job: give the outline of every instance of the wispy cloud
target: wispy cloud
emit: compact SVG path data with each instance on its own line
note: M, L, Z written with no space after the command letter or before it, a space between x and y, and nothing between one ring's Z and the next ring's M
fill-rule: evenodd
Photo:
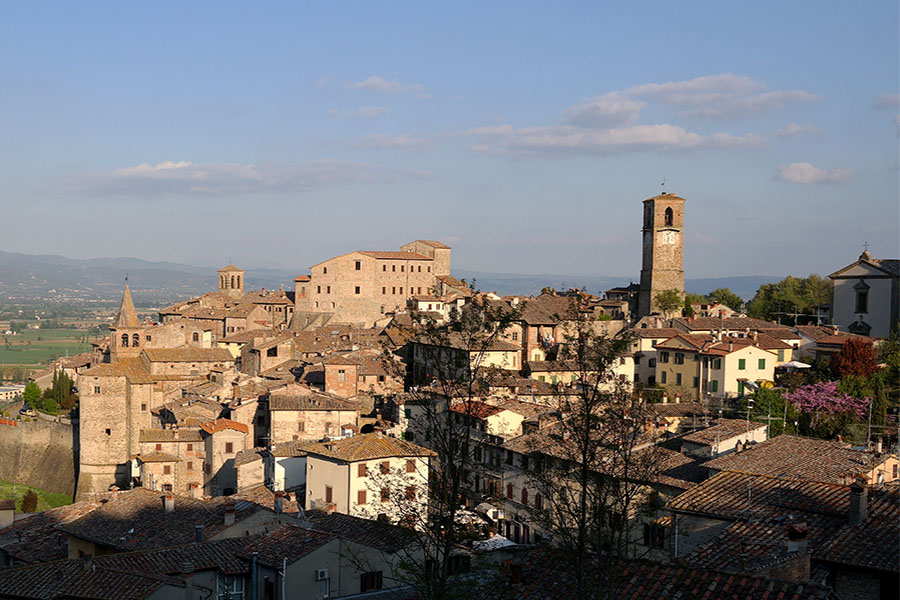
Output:
M411 83L405 84L395 79L388 80L377 75L373 75L359 82L345 84L346 89L367 91L377 93L390 95L401 94L410 94L420 98L431 98L431 95L426 92L424 87L418 83Z
M62 189L67 192L135 196L153 196L175 194L202 195L269 194L300 193L331 185L370 183L390 183L402 176L416 176L414 172L379 167L363 163L324 160L290 165L228 163L216 164L200 164L187 161L165 161L155 164L143 163L138 165L119 168L105 174L70 177L65 181Z
M900 108L900 94L883 93L876 98L873 102L873 108L880 109L895 109Z
M634 123L638 119L641 110L647 103L630 99L617 92L602 95L580 104L571 107L562 112L561 122L574 126L590 128L604 128Z
M815 100L816 96L801 90L777 91L767 91L765 84L748 77L728 73L700 77L690 80L661 83L650 83L628 88L624 92L628 97L649 98L660 103L683 107L680 116L731 118L754 116L775 110L790 102Z
M852 176L852 170L843 168L823 169L818 168L807 162L782 165L778 168L776 173L775 178L788 183L799 184L808 184L839 183L847 181Z
M758 147L764 145L764 139L755 135L738 136L726 133L703 135L688 131L678 125L658 124L605 129L588 129L565 125L535 127L516 129L508 125L473 129L467 132L479 141L471 147L474 151L516 155L553 155L598 154L645 151L666 151Z
M816 135L824 133L821 128L811 125L801 125L794 123L790 123L785 127L773 133L776 137L784 139L800 137L810 135Z
M375 106L373 107L361 107L357 109L346 110L336 109L332 109L327 112L327 116L336 118L345 117L363 119L369 119L389 113L390 109L383 106Z
M434 136L420 137L409 135L405 135L391 136L383 134L378 134L359 139L354 144L357 148L366 149L392 149L415 150L429 150L434 148L436 139Z

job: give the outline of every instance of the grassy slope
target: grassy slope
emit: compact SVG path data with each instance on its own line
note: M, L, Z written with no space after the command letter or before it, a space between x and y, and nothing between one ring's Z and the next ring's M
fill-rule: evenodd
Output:
M38 497L37 511L42 511L48 509L71 504L73 500L71 496L63 494L50 492L21 484L15 484L0 480L0 499L10 499L15 497L16 501L17 512L20 512L22 499L28 489L33 489Z

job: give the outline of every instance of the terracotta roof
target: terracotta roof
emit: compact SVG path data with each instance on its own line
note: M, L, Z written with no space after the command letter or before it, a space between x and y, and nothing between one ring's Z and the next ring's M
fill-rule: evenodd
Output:
M153 463L176 462L183 460L174 454L163 452L154 452L156 451L137 455L140 461L144 463Z
M200 425L200 428L208 434L212 434L229 429L237 431L246 434L250 431L246 424L241 423L224 418L219 418Z
M260 536L247 537L231 538L144 551L120 553L93 558L93 564L126 572L161 575L179 575L185 562L190 562L195 570L217 569L228 575L248 573L250 564L237 556L250 543L259 539Z
M900 546L897 542L900 531L900 494L896 488L889 491L872 491L868 503L869 518L857 526L846 526L812 555L815 559L860 569L871 569L894 573L894 580L900 569Z
M37 513L25 519L18 520L4 529L0 529L0 545L5 553L18 561L26 563L35 563L67 558L68 554L67 547L67 535L57 527L80 518L101 506L100 502L92 501L83 501Z
M305 449L308 454L328 457L348 462L352 462L392 457L423 457L436 455L433 451L400 439L374 433L355 435L351 437L328 442L313 444Z
M280 567L284 558L290 564L316 550L337 539L338 535L291 525L286 525L248 545L243 552L243 556L249 558L252 552L257 552L259 562L270 567Z
M293 440L274 444L270 451L273 456L281 458L286 457L299 457L306 456L305 448L314 444L317 443L306 440Z
M873 339L868 337L847 333L839 333L818 338L815 341L817 346L822 346L841 347L845 344L852 338L860 338L869 340Z
M450 332L445 336L439 336L435 337L427 336L419 336L413 339L416 343L438 347L446 347L466 351L470 353L479 353L483 350L487 352L497 351L502 352L507 352L520 351L521 347L517 344L513 344L497 338L492 339L489 343L485 340L479 339L474 339L471 344L467 343L461 334L457 332Z
M404 548L417 539L417 535L414 530L373 520L335 512L330 514L319 510L306 511L307 519L316 530L327 532L369 547L375 548L383 552L394 553Z
M249 501L274 511L274 503L276 495L282 496L282 513L297 515L299 508L296 500L289 500L287 496L284 492L274 492L262 484L250 488L242 490L230 497L236 500L244 500Z
M311 277L308 275L299 275L293 280L296 282L306 282L311 281Z
M79 560L64 560L5 570L0 578L0 596L14 598L52 599L61 598L88 598L92 600L143 600L167 585L183 588L185 583L179 579L123 571L92 563L89 565Z
M724 318L714 317L699 317L695 318L674 318L672 323L676 323L691 331L705 330L708 331L723 330L730 331L743 331L748 329L754 331L779 327L779 323L747 317L728 317Z
M505 409L499 406L494 406L478 400L467 400L458 403L450 407L451 411L464 415L473 417L479 419L485 419L491 416L501 413Z
M868 471L872 455L866 452L854 450L847 444L839 442L784 434L755 445L740 453L733 453L705 462L707 468L719 471L728 471L786 477L793 479L837 483L844 481L846 476Z
M669 501L668 508L681 512L688 512L726 519L748 519L781 514L790 510L835 516L846 516L849 510L849 486L729 472L722 472Z
M278 335L278 333L272 330L261 328L259 329L246 330L230 334L217 340L220 343L248 343L258 338L274 337Z
M143 361L139 358L130 358L120 358L116 363L101 363L93 366L81 372L78 377L126 377L130 383L141 384L153 383L154 379L144 365Z
M416 252L388 251L358 251L358 253L378 259L389 259L412 260L433 260L432 258Z
M228 350L221 348L180 347L182 348L145 348L143 352L151 362L234 362L234 358Z
M681 438L683 441L703 445L710 445L717 442L739 436L742 436L752 431L766 428L766 424L740 419L718 419L712 426L686 435Z
M696 351L700 349L704 343L710 342L713 338L708 334L686 334L682 332L677 334L671 338L664 341L656 346L656 350L663 349L690 351ZM690 347L686 348L677 344L679 340L687 344Z
M271 393L269 401L269 410L274 411L286 410L297 411L314 411L318 410L333 411L357 411L358 403L330 393L324 392L306 386L294 385Z
M179 429L141 429L139 436L139 442L144 443L167 442L199 442L203 440L199 430L191 428L183 428Z
M667 339L683 333L681 330L670 328L637 328L629 330L629 332L640 338L663 339Z
M663 417L683 417L708 416L709 412L702 404L695 402L671 402L669 403L660 403L648 405L648 408L652 411Z
M217 272L243 272L243 270L233 265L234 264L230 264L218 270Z
M195 525L203 525L202 538L207 540L225 530L224 517L227 506L235 506L236 523L264 508L249 502L237 503L225 497L218 497L211 500L201 500L186 496L176 496L174 500L174 512L166 513L163 508L163 493L143 488L136 489L118 492L116 497L84 516L60 527L67 533L121 551L150 549L189 543L195 539Z
M441 242L432 240L414 240L417 242L425 244L431 246L435 248L446 249L451 249L451 247Z

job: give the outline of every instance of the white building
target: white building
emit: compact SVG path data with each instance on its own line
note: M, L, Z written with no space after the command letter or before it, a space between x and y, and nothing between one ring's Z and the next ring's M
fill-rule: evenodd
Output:
M833 283L831 307L833 321L841 330L872 337L886 338L897 325L900 314L900 259L874 259L869 252L865 250L857 261L829 275Z

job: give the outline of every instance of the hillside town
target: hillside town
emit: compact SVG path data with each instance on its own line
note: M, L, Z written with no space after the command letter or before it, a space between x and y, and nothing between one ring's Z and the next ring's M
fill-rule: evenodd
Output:
M245 271L231 263L218 271L218 289L160 309L154 319L140 320L127 280L108 336L92 344L92 351L53 362L54 381L71 381L79 400L74 414L75 503L31 514L18 512L13 501L0 501L0 598L184 599L385 598L734 598L857 599L897 598L900 593L900 488L897 405L900 364L900 260L876 258L867 251L830 270L831 300L811 322L790 325L746 316L741 307L685 295L683 257L689 201L665 191L634 206L644 248L639 282L593 294L578 289L547 289L535 296L500 296L453 277L449 244L417 239L392 250L354 250L311 266L280 289L245 289ZM28 436L28 423L3 419L0 425Z

